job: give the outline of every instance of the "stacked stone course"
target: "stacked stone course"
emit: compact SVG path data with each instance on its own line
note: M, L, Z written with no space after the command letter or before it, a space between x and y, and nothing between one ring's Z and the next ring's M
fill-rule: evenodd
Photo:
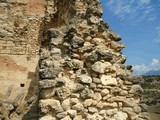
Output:
M40 53L40 79L39 83L40 89L40 98L39 102L40 116L40 120L89 120L142 120L147 119L141 113L141 109L139 105L139 93L143 92L142 88L138 85L137 78L132 76L132 67L124 65L126 58L123 56L121 50L126 46L120 42L121 36L108 29L108 25L101 18L102 12L102 8L98 0L71 0L67 2L64 0L60 0L61 4L65 3L63 7L55 6L55 10L54 13L50 13L53 18L48 18L49 14L46 19L46 27L42 41ZM59 20L55 27L55 20ZM59 15L65 15L62 17L55 17ZM68 12L75 13L70 15ZM51 27L47 26L48 23ZM65 22L63 24L64 18Z
M121 51L125 46L121 41L121 36L109 29L109 25L103 21L101 17L103 13L102 7L99 0L0 0L0 51L2 62L1 64L10 68L7 72L11 72L16 71L14 77L15 83L7 86L7 93L0 91L0 120L51 120L149 120L149 118L139 105L140 99L139 95L144 91L139 84L139 77L132 76L132 66L128 66L124 65L126 58ZM6 83L11 80L5 77L6 81L1 81L6 74L3 70L1 71L5 73L0 74L0 82L6 85ZM37 69L39 69L39 75L40 79L37 84ZM19 56L23 56L21 60L17 61ZM24 61L26 62L24 66L20 63ZM35 61L33 61L32 57L37 57ZM18 76L24 76L28 78L22 78ZM18 68L24 69L21 72ZM17 93L18 90L18 94L14 95L13 92ZM7 99L11 97L13 93L12 99ZM17 88L16 92L12 91ZM16 65L18 67L13 69ZM17 81L15 76L17 76Z

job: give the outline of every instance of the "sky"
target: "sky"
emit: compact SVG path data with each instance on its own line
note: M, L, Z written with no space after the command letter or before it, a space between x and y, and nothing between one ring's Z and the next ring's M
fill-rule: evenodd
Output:
M103 17L104 21L108 23L111 29L122 36L122 40L126 45L122 52L127 58L126 65L131 65L133 66L134 74L137 75L141 75L141 74L151 70L159 70L160 68L160 0L100 0L102 4L103 8Z

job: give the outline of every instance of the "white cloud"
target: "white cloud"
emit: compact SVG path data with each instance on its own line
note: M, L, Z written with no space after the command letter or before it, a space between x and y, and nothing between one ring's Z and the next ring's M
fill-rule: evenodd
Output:
M146 72L150 70L149 69L145 64L140 64L142 65L137 65L133 66L134 73L137 75L141 75L141 74Z
M123 20L127 20L128 21L131 23L136 24L144 20L146 20L150 21L155 20L156 16L157 15L151 13L154 12L155 8L151 5L150 0L108 0L107 6L112 13L116 16Z
M151 66L156 66L160 64L159 60L155 58L153 58L152 61Z
M147 72L151 70L159 70L160 68L160 60L155 58L154 57L149 65L142 64L140 65L135 65L133 66L134 74L139 75L140 75Z

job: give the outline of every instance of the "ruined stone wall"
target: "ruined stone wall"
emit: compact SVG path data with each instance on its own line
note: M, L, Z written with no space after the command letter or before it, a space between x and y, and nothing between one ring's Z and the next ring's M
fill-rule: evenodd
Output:
M101 18L102 12L102 8L98 0L68 0L70 1L62 0L58 1L54 1L55 6L53 12L49 15L44 22L44 26L43 36L40 53L40 82L39 80L40 94L39 106L40 114L40 120L116 120L140 120L149 119L141 113L141 108L139 105L140 100L139 95L143 91L138 82L138 78L132 76L132 67L124 65L126 58L123 56L121 50L126 46L120 42L121 37L108 29L109 26Z
M120 42L121 37L110 30L108 24L104 22L101 18L103 11L101 6L99 0L0 0L0 68L0 119L5 120L60 120L58 119L67 120L140 120L149 119L141 113L141 109L139 105L140 100L139 95L143 90L137 83L138 78L132 76L132 67L124 65L126 58L123 56L121 50L126 46Z

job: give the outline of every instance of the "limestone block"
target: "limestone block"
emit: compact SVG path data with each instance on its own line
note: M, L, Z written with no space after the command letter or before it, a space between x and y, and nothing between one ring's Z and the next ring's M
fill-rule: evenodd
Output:
M54 112L58 113L63 111L63 110L59 101L58 100L50 99L44 99L43 101L43 99L39 101L39 106L42 113L47 113L51 110Z
M117 82L116 78L110 77L112 76L102 75L101 77L101 81L103 85L109 85L113 86L111 85L115 86L119 83Z
M51 88L57 85L55 84L57 83L56 80L41 80L43 81L39 81L39 87L42 88Z

